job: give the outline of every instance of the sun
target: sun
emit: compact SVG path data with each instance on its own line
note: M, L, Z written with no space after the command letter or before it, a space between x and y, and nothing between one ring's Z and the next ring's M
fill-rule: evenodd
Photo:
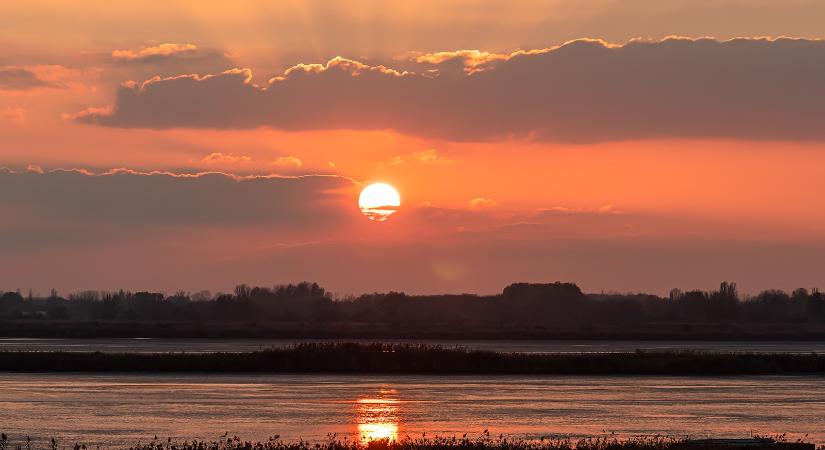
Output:
M371 220L378 221L385 221L391 215L396 212L401 203L399 194L397 190L388 184L384 183L372 183L364 188L360 194L358 203L362 213Z

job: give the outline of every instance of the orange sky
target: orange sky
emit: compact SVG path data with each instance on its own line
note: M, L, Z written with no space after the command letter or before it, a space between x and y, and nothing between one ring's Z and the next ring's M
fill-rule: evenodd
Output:
M297 1L216 5L185 1L129 3L36 1L0 4L0 168L0 280L0 289L231 289L236 283L271 284L309 279L346 294L374 290L495 292L512 281L574 281L587 290L667 292L670 287L709 288L728 278L748 290L822 286L821 260L825 255L825 136L819 131L824 105L825 42L820 41L825 5L815 1L484 1L427 1L405 6L370 0L331 2ZM401 192L402 209L384 224L367 221L357 210L358 190L371 181L389 182ZM119 255L132 255L116 267L108 263ZM186 178L205 171L227 174Z

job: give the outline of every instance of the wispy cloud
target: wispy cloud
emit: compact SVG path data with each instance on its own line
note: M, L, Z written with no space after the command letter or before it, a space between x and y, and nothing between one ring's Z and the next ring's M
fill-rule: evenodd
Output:
M303 165L302 160L294 156L288 155L279 157L272 161L272 165L283 167L302 167Z
M205 156L201 161L208 164L227 164L244 163L251 162L252 158L248 156L244 155L238 155L231 153L214 152Z
M472 210L481 210L496 207L498 204L494 199L482 197L478 197L470 200L469 203L469 208Z
M111 57L117 61L136 61L156 58L163 58L181 54L190 53L195 52L198 48L196 45L187 43L185 44L165 43L153 46L143 47L138 50L132 50L128 49L122 50L115 50L111 52Z
M396 156L386 162L379 164L379 168L385 168L389 166L399 166L404 164L413 163L427 165L442 165L452 163L456 161L452 159L439 154L435 149L428 149L403 155Z
M0 111L0 118L9 122L20 124L26 121L27 115L27 110L21 107L6 107Z

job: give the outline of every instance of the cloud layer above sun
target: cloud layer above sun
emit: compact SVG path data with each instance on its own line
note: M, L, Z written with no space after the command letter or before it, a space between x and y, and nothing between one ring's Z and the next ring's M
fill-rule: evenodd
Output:
M402 69L374 66L338 57L325 64L297 65L261 85L253 83L250 69L235 69L216 74L157 78L121 87L110 113L89 112L76 117L80 122L127 128L253 128L262 126L288 130L339 129L390 129L421 137L457 140L493 140L509 138L529 138L545 141L582 143L653 138L720 138L819 141L825 139L825 84L825 41L803 39L736 39L722 42L711 39L669 38L659 42L634 41L620 46L594 40L578 40L558 47L502 54L463 51L411 56Z

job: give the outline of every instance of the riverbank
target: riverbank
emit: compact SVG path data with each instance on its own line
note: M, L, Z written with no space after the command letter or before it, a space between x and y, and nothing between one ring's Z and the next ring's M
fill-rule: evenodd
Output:
M542 354L508 353L412 344L305 343L287 347L253 352L179 353L28 352L24 351L0 351L0 371L15 372L192 372L323 373L428 374L478 375L711 375L760 374L825 374L825 355L807 354L720 353L687 351L580 354Z
M179 321L132 321L114 320L82 321L39 319L0 319L0 336L12 338L144 338L203 339L331 339L346 340L359 339L382 340L502 340L649 340L804 341L825 341L825 325L817 323L674 323L667 322L610 324L556 324L552 326L530 327L499 326L495 327L463 325L458 323L400 327L385 323L357 322L316 323L310 322L263 322L233 321L213 322Z

